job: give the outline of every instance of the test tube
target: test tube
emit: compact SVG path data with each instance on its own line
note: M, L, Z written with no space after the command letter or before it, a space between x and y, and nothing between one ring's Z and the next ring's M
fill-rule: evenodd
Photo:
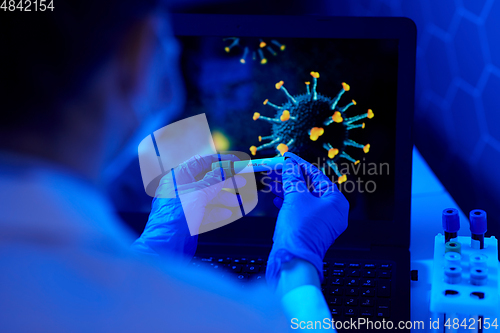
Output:
M285 157L281 156L280 157L268 158L251 160L243 161L224 161L216 162L212 163L212 170L219 168L223 168L225 176L228 177L241 173L257 172L268 171L277 171L282 170L283 166L285 162Z
M470 221L471 239L471 247L475 249L484 249L484 235L487 230L487 216L485 211L479 209L475 209L470 212L469 223Z
M445 267L455 267L460 266L461 260L461 254L456 252L447 252L444 257L445 259Z
M462 268L459 266L451 266L445 268L445 282L449 284L457 284L461 282L462 274Z
M475 255L470 257L470 263L471 267L487 267L488 260L487 256L483 255Z
M459 254L461 254L461 243L457 241L450 241L445 244L445 253L451 252L455 252Z
M470 277L470 281L472 285L485 285L487 282L488 272L487 268L476 267L476 268L471 269Z
M454 208L448 208L443 210L442 215L442 225L444 230L445 238L445 243L446 243L453 239L457 238L457 233L460 228L460 223L459 219L458 210Z

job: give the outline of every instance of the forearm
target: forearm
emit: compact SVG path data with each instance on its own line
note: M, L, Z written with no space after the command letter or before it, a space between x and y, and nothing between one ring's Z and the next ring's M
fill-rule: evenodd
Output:
M297 258L295 258L290 261L282 265L277 287L277 293L281 298L283 307L288 319L291 320L295 318L298 322L305 321L319 321L323 322L326 318L331 319L331 314L321 291L321 287L318 273L315 267L307 261Z
M290 291L298 287L305 285L311 285L320 288L320 280L316 268L309 262L299 258L295 258L287 262L282 264L278 281L277 292L280 296L283 296Z

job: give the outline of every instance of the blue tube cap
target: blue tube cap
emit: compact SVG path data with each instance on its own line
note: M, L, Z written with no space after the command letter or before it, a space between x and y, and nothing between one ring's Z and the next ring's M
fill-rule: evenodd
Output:
M482 234L486 233L487 229L487 215L485 211L478 209L474 210L472 210L469 217L470 223L470 229L472 234Z
M449 233L458 232L460 228L460 222L458 212L458 210L454 208L448 208L443 210L442 215L442 225L445 232L451 232Z

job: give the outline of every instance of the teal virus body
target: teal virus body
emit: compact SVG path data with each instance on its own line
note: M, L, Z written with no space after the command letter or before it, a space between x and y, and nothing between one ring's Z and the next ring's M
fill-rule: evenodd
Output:
M248 37L229 37L222 40L228 44L224 47L225 52L230 53L235 48L244 50L240 58L240 63L245 64L250 58L254 61L258 61L262 65L266 64L268 60L267 56L270 55L277 56L279 51L284 51L286 47L285 45L280 43L276 40L272 40L269 42L264 41L263 39Z
M274 149L281 155L288 151L298 153L303 157L312 161L317 158L324 158L327 164L337 175L339 184L347 181L347 175L342 175L337 165L338 159L344 159L356 164L360 163L359 159L355 159L345 152L346 147L350 146L361 150L367 154L370 149L370 144L360 144L349 138L349 132L352 130L365 128L365 123L359 121L366 118L370 119L374 117L374 112L370 109L365 113L347 118L347 110L357 103L353 100L341 108L338 103L345 92L350 90L350 86L342 82L342 88L335 98L331 98L318 93L316 89L318 83L319 73L311 71L312 82L305 82L307 90L306 94L293 96L285 89L283 80L275 84L276 89L283 91L287 98L287 102L279 106L272 103L266 99L263 104L275 108L277 112L274 118L266 117L255 111L253 120L263 120L272 124L272 135L266 136L259 136L259 141L270 141L259 146L250 146L251 155L256 155L257 151L268 149ZM324 164L321 171L326 172Z

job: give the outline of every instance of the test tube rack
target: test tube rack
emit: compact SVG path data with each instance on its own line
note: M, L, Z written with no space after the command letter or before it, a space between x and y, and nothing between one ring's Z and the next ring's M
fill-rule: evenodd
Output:
M430 303L430 311L434 313L445 314L449 317L478 316L500 319L500 302L499 295L500 287L498 253L498 240L494 237L484 238L484 248L480 249L471 247L471 237L458 236L445 244L445 236L439 233L435 238L433 267Z

